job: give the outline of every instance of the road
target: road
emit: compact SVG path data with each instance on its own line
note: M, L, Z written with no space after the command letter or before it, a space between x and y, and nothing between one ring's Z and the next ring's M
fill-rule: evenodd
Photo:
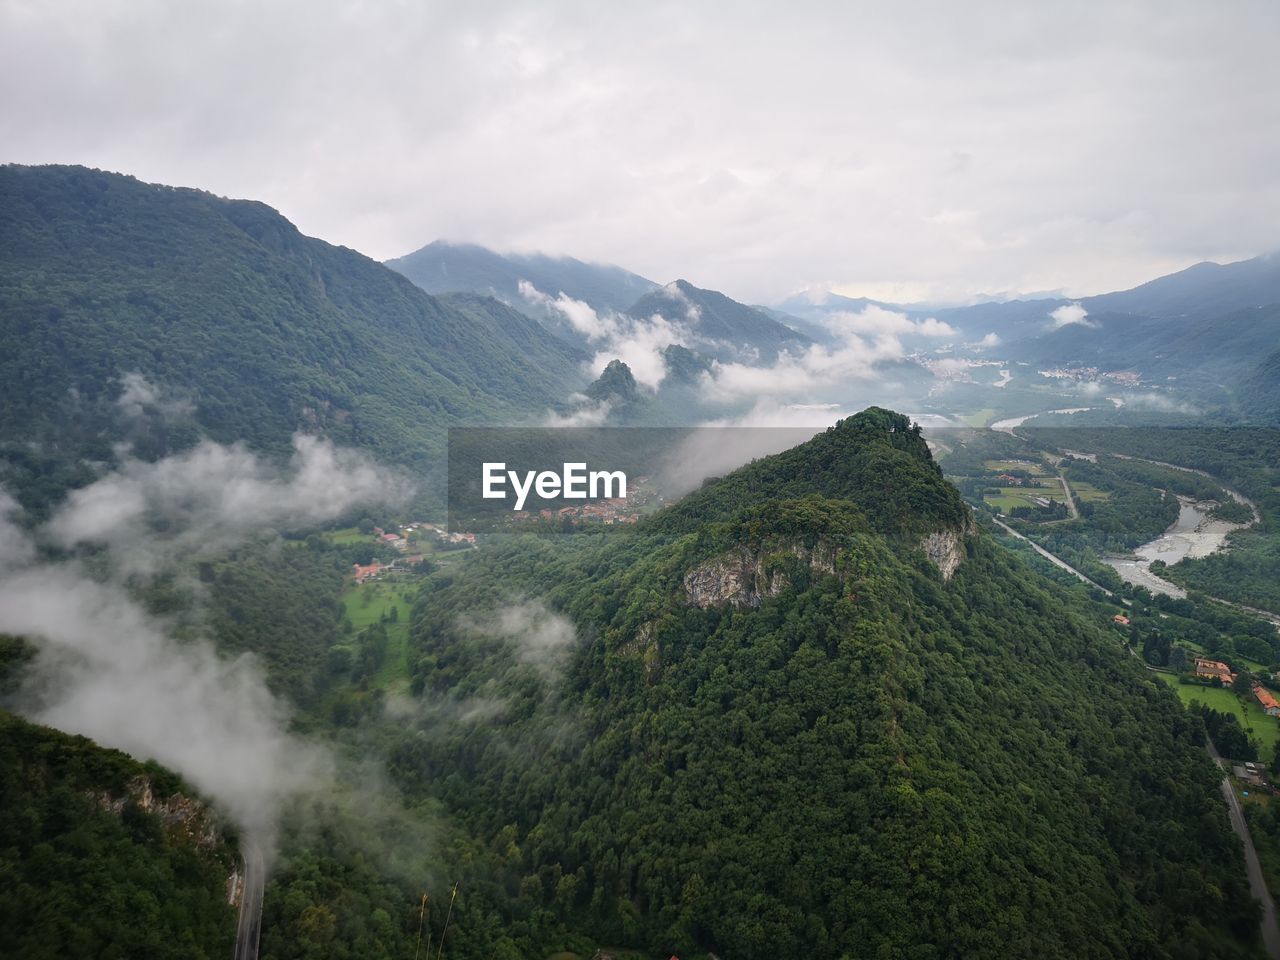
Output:
M1014 529L999 519L992 517L992 522L1011 535L1027 543L1039 554L1056 566L1072 574L1087 584L1099 590L1107 596L1114 598L1113 593L1095 582L1069 564ZM1123 601L1127 606L1129 601Z
M234 960L258 960L261 914L265 881L265 865L260 847L252 838L245 838L242 842L242 853L244 865L244 878L237 929Z
M1070 514L1070 518L1074 520L1079 518L1079 513L1074 501L1072 493L1065 475L1059 473L1058 478L1062 486L1064 494L1066 498L1066 504Z
M1280 929L1278 925L1275 904L1268 890L1256 851L1237 797L1226 773L1229 767L1213 746L1212 741L1207 741L1208 752L1215 762L1225 772L1219 787L1228 806L1230 823L1244 846L1247 875L1251 893L1262 905L1261 931L1267 955L1274 960L1280 960Z

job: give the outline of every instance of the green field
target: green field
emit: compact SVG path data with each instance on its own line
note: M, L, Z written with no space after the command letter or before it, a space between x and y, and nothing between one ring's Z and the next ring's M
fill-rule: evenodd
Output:
M1073 493L1081 502L1098 502L1108 500L1111 495L1109 492L1101 490L1089 483L1071 481L1070 486Z
M331 542L336 544L343 545L358 543L371 542L373 537L369 534L363 533L356 527L349 527L328 532L326 535Z
M984 427L995 418L997 411L993 408L984 408L967 415L963 418L968 426L980 428Z
M1001 487L999 495L988 495L984 497L985 502L995 506L1001 511L1006 513L1014 507L1022 506L1035 507L1040 506L1029 499L1034 496L1053 501L1064 502L1066 498L1059 484L1052 487Z
M1227 688L1217 688L1181 683L1175 675L1161 673L1159 678L1172 687L1185 704L1197 700L1214 710L1234 714L1248 733L1262 744L1261 759L1269 764L1274 760L1277 743L1280 739L1280 719L1267 716L1252 698L1244 700Z
M411 590L405 583L374 582L358 586L350 583L342 595L346 618L350 620L356 633L365 628L380 621L384 613L389 614L394 607L397 611L397 623L387 623L388 645L386 657L374 680L376 687L386 688L407 683L409 677L408 646L410 604L403 596Z
M983 463L985 468L995 474L1005 473L1019 469L1035 476L1041 476L1046 475L1048 471L1042 463L1029 461L999 460L988 460Z

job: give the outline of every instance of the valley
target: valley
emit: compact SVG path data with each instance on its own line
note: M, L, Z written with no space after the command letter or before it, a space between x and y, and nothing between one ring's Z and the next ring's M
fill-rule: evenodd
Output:
M1280 825L1271 804L1280 721L1264 704L1280 666L1276 473L1280 444L1270 419L1243 420L1244 400L1188 378L1080 351L1049 356L1044 317L1063 302L928 309L874 302L752 306L683 279L666 284L583 261L436 243L387 265L305 236L270 208L74 167L0 171L7 229L22 241L0 260L0 308L11 388L0 422L4 488L0 596L6 743L25 766L41 721L93 734L80 762L5 787L56 852L70 784L113 769L106 747L175 765L220 818L217 843L186 851L123 801L118 821L93 814L95 875L116 900L150 896L146 871L169 871L188 954L277 960L410 955L424 944L452 960L593 957L1083 956L1256 957L1271 949L1239 836L1251 836L1266 883L1280 884ZM648 450L633 427L789 427L814 420L783 446L691 455L681 495L664 498L643 485L633 503L474 528L446 526L447 436L457 427L618 429L618 449ZM24 898L73 896L44 851L19 847ZM34 958L64 952L75 933L23 920L9 934ZM130 664L83 624L102 621L152 644ZM1228 762L1248 833L1228 815L1205 735ZM133 943L107 916L99 938ZM190 747L165 734L199 727ZM129 692L99 691L94 674Z

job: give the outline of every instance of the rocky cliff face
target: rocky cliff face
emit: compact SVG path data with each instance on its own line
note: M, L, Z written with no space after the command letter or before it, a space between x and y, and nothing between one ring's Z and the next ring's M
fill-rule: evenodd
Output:
M964 540L972 531L972 521L962 529L950 528L933 532L924 537L919 544L920 548L931 562L937 567L944 580L950 580L965 557Z
M776 596L790 586L790 579L780 562L789 557L796 558L818 572L834 574L836 569L836 552L831 546L821 543L811 548L797 542L783 542L754 550L744 546L738 546L689 570L683 579L685 597L690 604L705 609L727 604L736 607L757 607L765 598Z
M96 795L95 799L102 808L118 815L122 814L127 804L132 801L143 811L158 816L165 831L172 838L180 838L202 849L209 849L221 842L222 836L215 815L202 801L177 793L162 800L155 795L153 784L147 776L136 776L128 782L124 796L114 796L106 792Z

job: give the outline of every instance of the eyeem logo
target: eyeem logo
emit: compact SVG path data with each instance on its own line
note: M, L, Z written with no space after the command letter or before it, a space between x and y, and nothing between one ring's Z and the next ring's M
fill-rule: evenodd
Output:
M507 489L508 481L515 498L512 510L521 511L531 490L543 499L605 499L626 498L627 478L624 471L588 471L586 462L565 462L559 474L553 471L527 471L522 475L514 470L507 470L506 462L484 462L482 469L482 498L487 499L506 499L509 494Z

